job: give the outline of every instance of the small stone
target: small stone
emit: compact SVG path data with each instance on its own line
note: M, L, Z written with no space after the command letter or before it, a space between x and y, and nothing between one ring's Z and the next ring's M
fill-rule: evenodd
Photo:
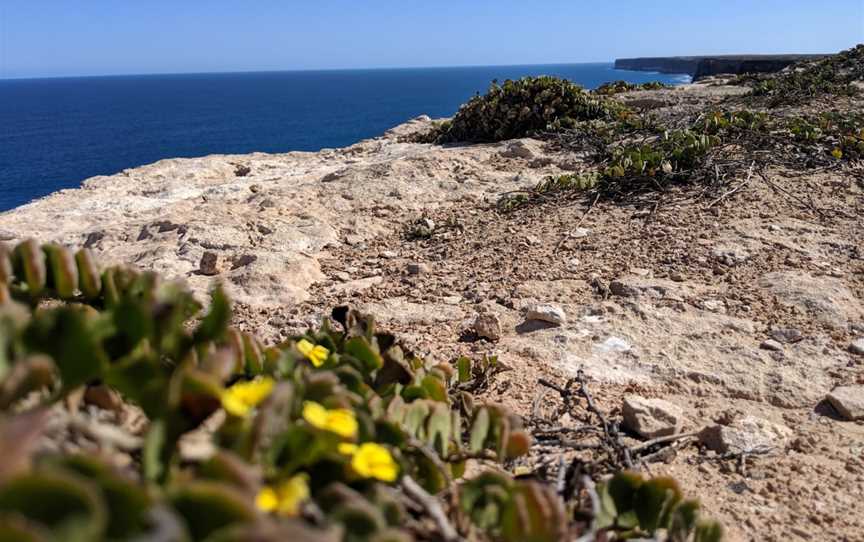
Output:
M639 294L639 290L622 281L618 280L613 280L609 285L609 290L613 295L623 297L637 297Z
M411 275L416 275L425 274L429 272L429 268L426 264L414 262L410 262L406 267L406 271Z
M764 341L760 344L760 348L765 350L774 351L778 351L778 352L783 350L783 345L779 342L773 339L769 339Z
M494 342L501 339L502 331L500 320L495 314L489 313L483 313L477 315L472 326L478 337L484 338Z
M751 253L742 247L732 245L734 246L723 246L715 248L712 253L714 259L727 266L735 266L743 263L747 261L751 258Z
M707 427L700 432L699 439L706 447L719 453L733 452L737 453L759 451L765 449L783 449L795 433L789 428L754 416L749 416L736 420L728 425L716 425Z
M535 154L529 145L522 141L517 140L508 144L505 150L501 152L501 156L509 158L520 158L529 160L535 157Z
M199 265L199 271L201 274L211 276L219 274L218 261L218 256L216 253L209 251L205 251L201 258Z
M86 404L94 405L104 410L115 411L120 411L122 407L123 402L120 396L117 392L106 386L102 385L89 386L85 391L83 399Z
M717 313L726 313L726 308L725 304L722 300L716 299L710 299L702 301L702 307L706 310Z
M581 238L587 237L591 234L591 230L587 228L579 227L574 230L571 234L571 237L576 239Z
M800 330L793 328L779 328L771 331L770 334L773 339L781 343L794 343L802 340L803 336Z
M848 349L852 354L864 356L864 338L853 341Z
M855 385L853 386L841 386L834 389L826 396L826 400L831 404L844 419L849 420L853 420L864 419L864 385Z
M556 325L561 325L566 322L566 314L560 306L552 304L537 304L530 307L529 308L526 315L526 320L532 321L541 321L550 323Z
M342 282L347 282L351 280L351 275L343 271L341 271L334 274L335 278L336 278Z
M675 434L681 431L684 417L682 409L676 405L660 399L651 399L633 395L624 396L622 411L625 427L645 438L653 438Z
M258 184L253 184L249 186L250 191L254 193L257 193L261 191L261 186Z
M683 274L676 272L672 272L674 273L670 274L670 279L675 282L683 282L687 279L686 278Z
M385 250L380 253L380 257L387 259L394 259L398 257L397 253L393 251Z

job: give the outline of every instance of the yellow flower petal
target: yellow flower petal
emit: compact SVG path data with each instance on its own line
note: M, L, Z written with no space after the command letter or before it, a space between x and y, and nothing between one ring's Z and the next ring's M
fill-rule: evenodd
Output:
M223 408L229 413L235 416L242 417L249 415L250 411L266 399L272 391L275 384L274 379L267 377L261 377L251 381L237 383L222 392L221 401Z
M324 364L330 353L326 347L319 345L315 345L306 339L302 339L296 343L297 348L315 367L319 367Z
M279 506L278 497L275 490L269 486L265 486L258 494L255 501L256 507L265 512L272 512Z
M353 411L346 409L335 409L328 411L327 428L328 430L337 434L344 438L351 439L355 438L358 432L358 423Z
M298 516L303 503L309 498L308 476L304 473L295 476L280 484L275 488L266 485L256 497L256 506L264 512L275 512L282 516Z
M343 455L352 456L358 451L359 447L353 443L344 442L338 444L337 449L338 452Z
M376 443L363 443L359 448L352 458L351 463L352 469L360 476L366 478L373 478L387 482L393 482L398 478L399 470L398 466L388 449Z
M355 438L358 432L358 424L354 412L348 409L337 409L329 410L316 402L306 401L303 406L302 416L309 424L316 428L334 433L344 438L349 439Z

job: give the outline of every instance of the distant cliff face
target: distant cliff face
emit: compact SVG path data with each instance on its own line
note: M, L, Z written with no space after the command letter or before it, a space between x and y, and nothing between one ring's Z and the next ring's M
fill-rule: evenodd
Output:
M761 73L777 72L795 62L802 60L820 58L825 55L731 55L727 56L659 57L629 58L615 60L615 69L639 71L655 71L661 73L677 73L690 75L695 80L709 76L722 74Z

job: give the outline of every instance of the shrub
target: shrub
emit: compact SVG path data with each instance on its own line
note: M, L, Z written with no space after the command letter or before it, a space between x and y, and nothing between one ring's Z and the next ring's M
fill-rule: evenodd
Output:
M522 137L537 131L562 128L571 128L581 121L608 117L622 107L594 95L574 83L555 77L544 76L540 77L527 77L516 81L508 80L501 85L493 83L485 95L478 95L462 106L454 118L438 127L429 138L437 142L493 142Z
M864 43L853 48L825 58L814 61L804 61L794 65L782 72L771 76L754 78L743 78L738 81L752 84L752 95L758 97L769 97L769 105L776 106L798 103L812 97L828 94L839 95L854 95L858 90L850 83L864 80Z
M613 95L625 92L641 90L655 90L671 88L671 86L661 82L655 81L638 84L631 83L621 80L604 83L593 91L597 94L607 96Z

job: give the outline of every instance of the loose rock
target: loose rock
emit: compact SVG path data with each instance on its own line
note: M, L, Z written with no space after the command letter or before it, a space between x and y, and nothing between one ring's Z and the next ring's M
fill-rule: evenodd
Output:
M411 262L406 267L406 271L412 275L416 275L425 274L429 272L429 267L425 264L415 262Z
M849 351L853 354L864 356L864 338L852 342L849 347Z
M783 345L778 341L771 339L769 339L764 341L760 344L760 348L771 351L783 351Z
M844 419L849 420L853 420L864 419L864 385L856 385L854 386L845 386L837 387L826 396L826 400L831 404Z
M560 306L552 304L537 304L530 307L529 308L526 314L526 320L547 322L556 325L561 325L566 322L566 314Z
M219 259L216 253L209 251L205 251L199 263L199 271L201 274L211 276L219 274L218 261Z
M633 395L624 396L622 409L625 427L646 438L653 438L670 435L680 432L684 418L682 409L676 405L660 399L650 399Z
M487 313L477 315L472 326L477 336L495 342L501 339L502 333L502 327L499 319L495 314Z
M729 425L717 425L707 427L700 432L699 440L710 449L720 453L749 453L754 451L783 449L795 433L789 428L752 415L737 420Z
M773 339L781 343L794 343L802 340L803 336L800 330L793 328L780 328L772 330L770 334Z

